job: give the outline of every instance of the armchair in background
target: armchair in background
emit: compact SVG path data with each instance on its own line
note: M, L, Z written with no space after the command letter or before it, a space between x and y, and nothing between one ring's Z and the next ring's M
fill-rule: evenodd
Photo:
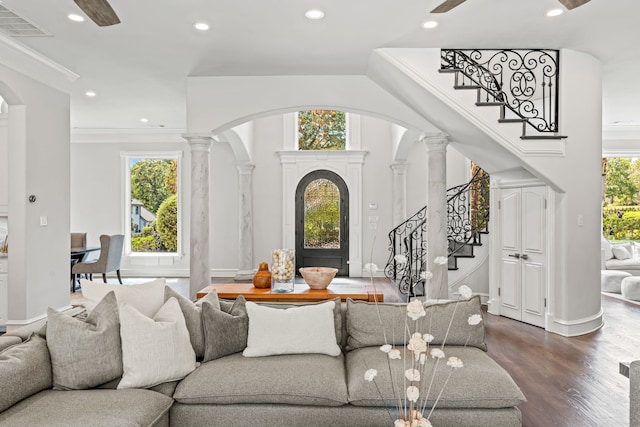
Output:
M78 262L73 266L72 271L74 278L78 275L85 274L89 275L91 281L93 274L101 273L103 278L104 283L107 283L106 277L106 273L115 271L120 285L122 282L120 272L120 267L123 249L124 235L100 235L100 253L99 257L96 261L86 262Z

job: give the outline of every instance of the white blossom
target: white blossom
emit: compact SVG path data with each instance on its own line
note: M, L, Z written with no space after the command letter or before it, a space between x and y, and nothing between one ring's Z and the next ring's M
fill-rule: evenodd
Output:
M430 353L432 358L436 358L441 359L445 357L445 356L444 352L441 349L437 348L433 348Z
M424 341L428 343L430 343L434 340L434 336L430 334L426 333L423 336Z
M427 270L420 273L420 278L426 281L430 280L433 278L433 274L432 272Z
M417 426L420 427L432 427L432 425L430 421L428 419L424 418L420 418L416 421L418 421Z
M389 359L401 359L401 355L400 350L396 349L393 349L389 351L388 355Z
M392 349L392 346L389 344L385 344L380 347L380 350L385 353L389 353Z
M422 366L423 365L426 363L426 355L427 354L424 353L420 354L419 362Z
M394 427L404 427L406 426L405 421L401 419L396 419L394 423Z
M463 366L463 361L456 357L451 357L450 356L447 362L447 366L449 366L454 369L462 368Z
M365 263L364 269L369 271L371 273L377 272L378 268L378 267L376 264L372 263L367 263L366 265Z
M397 263L402 264L406 264L407 262L407 258L405 255L399 254L397 255L395 255L394 259Z
M460 295L462 299L467 299L471 298L472 294L472 289L465 285L461 285L458 290Z
M438 265L444 265L448 264L448 260L447 257L441 256L439 256L435 258L433 262Z
M420 381L421 376L419 371L415 369L410 368L405 371L405 377L410 381Z
M474 326L480 324L482 321L482 316L479 314L474 314L469 317L468 322L469 325Z
M412 402L416 402L418 400L419 396L419 389L415 386L409 386L406 391L406 396L408 400Z
M423 304L420 300L415 299L407 304L406 308L407 312L407 316L415 320L426 315Z
M419 353L424 352L427 350L427 344L420 334L417 334L417 336L413 336L409 341L407 348L415 353Z
M364 377L364 379L367 381L371 382L376 377L378 372L377 371L376 369L369 369L365 372Z

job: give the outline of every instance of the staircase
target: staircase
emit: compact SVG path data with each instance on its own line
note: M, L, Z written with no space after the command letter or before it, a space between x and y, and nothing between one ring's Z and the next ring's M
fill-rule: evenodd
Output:
M559 52L555 50L532 49L522 50L515 49L495 50L475 50L441 49L441 66L439 73L454 73L454 90L473 90L477 91L476 107L499 107L498 123L522 123L522 132L520 138L524 140L537 139L563 139L567 137L558 135L558 64Z
M448 215L448 225L447 230L449 246L448 253L448 270L457 270L461 258L474 258L474 247L482 245L482 235L488 233L489 210L489 175L477 167L473 177L468 183L448 189L447 193ZM424 295L425 278L420 275L426 270L427 255L425 238L427 221L427 205L389 233L389 246L390 256L384 270L385 276L395 282L402 293L414 296Z

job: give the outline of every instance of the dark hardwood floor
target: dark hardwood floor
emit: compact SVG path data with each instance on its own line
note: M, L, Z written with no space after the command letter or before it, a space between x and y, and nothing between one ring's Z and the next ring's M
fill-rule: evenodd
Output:
M507 370L529 400L520 406L524 427L551 426L582 427L595 426L629 426L629 380L619 373L619 362L640 359L640 306L629 302L603 295L602 302L605 318L604 327L597 331L583 336L569 338L546 332L542 329L502 317L485 314L486 340L490 354L501 366Z

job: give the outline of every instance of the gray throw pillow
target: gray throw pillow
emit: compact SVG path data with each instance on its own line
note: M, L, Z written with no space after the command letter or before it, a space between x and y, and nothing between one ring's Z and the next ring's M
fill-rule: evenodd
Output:
M425 307L426 315L416 322L406 316L406 304L372 303L348 299L347 304L347 350L370 346L376 346L385 344L402 345L409 341L406 335L406 325L410 332L428 333L434 336L433 345L441 345L444 340L446 345L466 345L479 348L486 351L487 347L484 341L484 323L473 326L468 324L469 317L476 314L482 316L480 297L475 296L468 300L453 301L440 304L436 304Z
M123 370L118 309L116 298L114 292L109 292L87 317L85 322L48 308L47 344L50 353L53 377L53 385L55 389L70 390L91 388L122 376Z
M52 382L50 357L46 342L42 337L33 334L27 341L15 345L6 349L0 353L0 391L0 413L21 400L43 390L51 388Z
M204 362L216 359L225 356L243 351L247 347L248 327L249 320L246 308L246 301L243 295L239 295L233 303L220 301L220 308L216 307L208 301L204 301L202 311L205 340Z
M210 302L215 307L220 308L219 299L215 290L209 293L195 303L178 293L168 286L165 286L164 293L164 299L165 303L172 297L176 298L184 316L191 343L196 355L196 360L202 360L204 356L205 341L204 338L204 331L202 323L202 304L206 301Z

